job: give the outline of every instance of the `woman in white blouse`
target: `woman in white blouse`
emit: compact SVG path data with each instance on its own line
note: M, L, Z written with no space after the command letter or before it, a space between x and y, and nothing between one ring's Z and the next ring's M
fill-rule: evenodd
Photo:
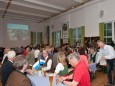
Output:
M59 52L57 57L57 61L58 63L55 70L54 76L58 75L61 76L68 74L68 67L66 62L66 58L64 52Z

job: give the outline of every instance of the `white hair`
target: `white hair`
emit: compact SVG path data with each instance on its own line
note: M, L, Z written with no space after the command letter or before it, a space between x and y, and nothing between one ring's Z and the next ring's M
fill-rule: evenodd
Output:
M78 53L72 53L68 55L68 59L69 58L74 60L75 59L79 61L80 60L79 55Z
M11 51L13 50L9 51L7 55L9 59L10 58L14 58L16 55L15 51Z

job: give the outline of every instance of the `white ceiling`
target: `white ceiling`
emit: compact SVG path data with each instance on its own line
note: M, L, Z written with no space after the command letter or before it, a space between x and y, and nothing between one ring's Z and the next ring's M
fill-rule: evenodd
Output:
M20 16L24 16L22 17L27 16L24 18L30 18L30 19L32 18L38 21L38 22L52 17L53 16L57 15L64 12L65 11L86 1L91 1L89 0L12 0L12 1L9 7L5 16L6 17L11 17L15 16L16 18L16 15ZM10 0L0 0L0 10L1 18L3 14L9 1Z

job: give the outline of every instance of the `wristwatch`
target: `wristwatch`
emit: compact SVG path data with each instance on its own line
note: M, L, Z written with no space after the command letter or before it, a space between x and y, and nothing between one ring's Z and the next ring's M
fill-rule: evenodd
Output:
M64 84L64 80L63 79L62 84Z

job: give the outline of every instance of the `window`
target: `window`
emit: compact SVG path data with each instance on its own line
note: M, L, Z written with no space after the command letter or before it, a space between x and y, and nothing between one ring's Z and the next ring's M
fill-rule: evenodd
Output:
M104 40L106 44L111 45L112 39L112 22L108 22L110 23L105 23L104 26Z
M60 45L60 37L61 39L60 34L61 34L60 31L56 31L58 32L54 32L54 45L55 47L59 47Z
M76 43L76 29L73 29L73 44L75 47Z
M78 28L77 31L77 39L79 40L77 40L81 45L81 28Z
M33 32L33 44L41 44L41 40L39 39L41 39L41 35L39 35L43 32Z
M73 29L72 31L73 37L72 35L73 39L73 44L75 47L77 40L80 44L81 42L81 28L76 28L78 29Z

